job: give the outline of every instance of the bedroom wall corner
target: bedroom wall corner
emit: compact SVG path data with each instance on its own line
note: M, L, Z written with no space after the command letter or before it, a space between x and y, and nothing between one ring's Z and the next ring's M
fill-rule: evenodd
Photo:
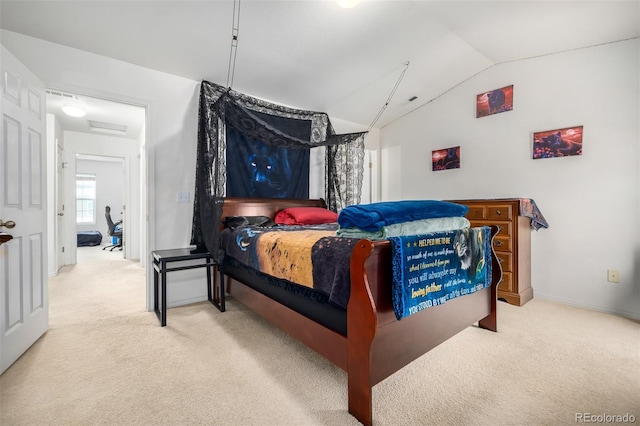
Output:
M640 162L640 130L638 125L640 88L640 40L632 39L619 42L498 65L470 78L447 93L382 129L381 135L383 199L435 198L444 199L521 197L534 199L549 222L551 228L532 232L532 281L534 296L629 317L640 318L640 229L640 193L638 189ZM583 152L581 156L532 160L532 132L584 125ZM481 118L475 118L475 95L512 84L514 88L513 110ZM461 169L431 172L432 150L461 146ZM607 283L607 269L617 269L620 274L620 283Z

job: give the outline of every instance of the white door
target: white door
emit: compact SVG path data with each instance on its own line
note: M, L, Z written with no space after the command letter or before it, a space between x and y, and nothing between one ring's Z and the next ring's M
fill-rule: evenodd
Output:
M45 86L2 45L0 131L0 220L16 222L12 229L2 227L0 231L13 235L12 239L0 247L0 373L4 371L24 353L48 328L48 293L46 197L45 104Z

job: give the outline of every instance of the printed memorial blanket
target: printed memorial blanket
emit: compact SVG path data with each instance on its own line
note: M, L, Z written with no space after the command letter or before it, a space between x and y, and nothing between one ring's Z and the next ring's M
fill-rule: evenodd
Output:
M259 272L319 291L327 295L330 302L345 309L350 295L350 275L349 271L351 252L358 239L336 237L337 224L320 224L322 225L286 226L270 228L245 227L234 230L226 229L221 234L222 247L226 255Z
M489 227L483 227L431 233L422 235L391 237L393 264L393 302L395 315L398 320L428 307L440 305L451 299L478 291L490 285L492 276L491 265L491 232Z

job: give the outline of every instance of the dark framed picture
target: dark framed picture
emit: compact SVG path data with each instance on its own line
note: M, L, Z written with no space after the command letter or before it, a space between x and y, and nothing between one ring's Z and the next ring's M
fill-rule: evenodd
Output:
M477 95L476 100L476 118L478 118L503 112L510 111L513 109L513 85L508 86L483 93Z
M443 170L460 168L460 147L454 147L432 151L432 171L438 171Z
M537 132L533 133L533 159L550 158L571 156L582 155L583 126L575 126L566 128Z

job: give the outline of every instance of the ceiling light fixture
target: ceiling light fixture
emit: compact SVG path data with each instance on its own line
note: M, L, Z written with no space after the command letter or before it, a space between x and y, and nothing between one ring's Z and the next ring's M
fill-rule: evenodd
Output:
M336 0L336 2L340 7L345 8L352 8L356 6L360 3L361 0Z
M62 108L63 112L68 115L72 117L82 117L86 115L86 111L82 108L78 106L70 105L64 105Z

